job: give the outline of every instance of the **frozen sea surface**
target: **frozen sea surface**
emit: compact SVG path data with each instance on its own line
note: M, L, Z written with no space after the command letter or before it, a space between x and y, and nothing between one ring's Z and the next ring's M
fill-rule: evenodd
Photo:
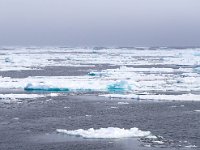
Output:
M200 74L199 70L200 64L200 48L132 48L63 48L54 47L42 48L9 47L0 49L0 102L1 106L0 125L0 149L40 149L75 149L79 150L88 149L111 149L115 150L122 149L129 150L134 148L139 150L154 149L198 149L200 146L200 130L199 126L200 116Z
M126 95L134 94L139 96L136 98L156 100L191 100L200 101L200 78L199 67L200 63L199 48L176 49L174 48L143 48L138 50L138 48L104 48L100 49L84 48L29 48L17 47L8 49L2 48L0 54L0 83L0 89L24 89L28 91L51 91L90 92L104 92L110 94L122 92L120 93L123 98L130 97Z

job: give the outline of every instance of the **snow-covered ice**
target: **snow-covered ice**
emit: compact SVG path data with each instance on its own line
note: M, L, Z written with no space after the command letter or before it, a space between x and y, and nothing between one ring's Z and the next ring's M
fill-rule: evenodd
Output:
M31 70L47 66L84 66L90 64L101 64L124 65L143 65L166 64L189 65L198 65L200 61L199 58L199 53L200 53L198 48L194 49L190 48L186 49L173 49L175 48L167 49L160 48L150 51L148 47L142 50L138 50L135 48L130 49L122 48L108 48L96 50L92 48L67 48L51 47L47 47L31 49L23 47L14 47L8 50L1 49L0 61L1 65L0 69L1 71L12 70ZM163 72L164 71L174 71L170 68L164 68ZM56 60L63 60L61 62ZM160 71L157 68L156 71Z
M125 95L119 94L105 94L103 95L98 95L101 96L111 98L116 98L129 99L146 100L159 100L164 101L168 100L173 101L200 101L200 95L190 94L174 95L141 95L129 94Z
M0 94L0 99L30 99L35 98L44 97L44 95L38 94Z
M193 110L196 112L200 112L200 110Z
M48 95L36 94L0 94L0 102L6 103L10 103L17 102L22 99L34 99L47 96Z
M92 48L68 48L48 47L31 49L23 47L17 47L6 50L2 48L0 58L0 71L38 70L48 66L66 66L81 67L90 66L91 68L85 75L81 76L35 76L24 78L20 78L0 77L0 88L15 89L23 89L29 91L67 92L90 92L92 91L114 93L120 95L104 95L108 97L127 98L144 100L148 99L155 100L191 100L200 101L198 91L200 91L200 74L199 70L200 60L200 48L189 48L185 49L165 48L161 47L153 50L147 47L138 50L137 48L105 48L96 50ZM94 68L96 64L101 65L107 65L116 66L116 69L105 69L98 71Z
M57 129L56 131L59 133L62 133L73 136L80 136L86 138L105 138L109 139L116 138L124 138L141 137L147 137L152 135L150 131L144 131L140 130L137 128L132 128L128 129L112 127L107 127L109 128L105 128L95 129L91 128L87 130L82 129L74 130Z
M126 102L118 102L119 105L128 105L130 103Z

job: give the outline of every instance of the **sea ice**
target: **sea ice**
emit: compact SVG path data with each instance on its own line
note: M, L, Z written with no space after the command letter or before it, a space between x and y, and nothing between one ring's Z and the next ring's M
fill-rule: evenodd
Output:
M18 102L20 98L21 99L33 99L43 97L45 97L45 95L37 94L0 94L0 100L5 103L9 103Z
M62 91L66 92L88 92L95 91L114 92L127 92L131 90L132 90L133 85L128 83L127 81L121 81L123 80L116 81L108 80L100 80L85 78L86 79L77 78L77 77L73 79L67 78L59 79L49 78L50 82L48 81L46 81L48 77L45 80L45 77L39 77L41 78L36 78L30 79L29 77L29 80L33 80L33 82L32 83L28 83L24 88L24 90L29 91L45 91L58 92Z
M118 81L114 83L107 86L108 93L109 92L120 92L131 91L132 89L132 88L128 83L127 81Z
M63 133L74 136L80 136L86 138L105 138L109 139L116 138L123 138L140 137L147 137L152 135L150 131L142 131L137 128L132 128L128 129L112 127L107 127L109 128L105 128L95 129L91 128L87 130L80 129L76 130L71 130L59 129L55 130L59 133Z
M28 85L24 88L24 90L29 91L53 91L57 92L62 91L69 91L69 89L67 88L51 87L50 87L46 85L41 85L33 86L35 85L28 83L30 84L26 84Z
M98 95L101 96L111 98L115 98L128 99L139 99L139 95L133 94L129 94L125 95L121 94L106 94L102 95Z
M13 61L8 57L6 57L5 60L6 63L11 63Z
M29 99L43 97L46 95L34 94L0 94L0 99Z
M100 96L112 98L115 98L130 99L147 100L154 100L167 101L165 100L174 101L200 101L200 95L190 94L174 95L144 95L128 94L125 95L121 94L105 94L103 95L98 95ZM183 107L185 106L180 106Z
M200 49L198 48L177 49L173 48L162 48L162 47L151 50L147 47L136 49L138 48L103 48L96 50L89 48L64 48L54 47L34 48L34 50L23 47L16 47L8 50L1 48L0 61L0 71L33 70L43 69L45 67L52 66L59 67L57 66L90 67L95 70L83 76L58 76L52 77L46 76L22 78L16 78L0 77L0 89L6 88L23 89L29 91L43 91L58 92L62 91L77 92L89 92L93 91L100 92L117 93L122 95L120 96L115 95L115 97L141 99L164 100L200 100L198 95L188 95L192 92L197 94L200 89L200 75L199 71L200 59L199 60ZM106 65L119 66L119 68L102 70L103 71L97 71L96 65ZM185 93L187 95L177 95L177 94ZM157 95L161 93L163 95Z
M130 103L127 102L118 102L119 105L126 105Z
M200 67L196 67L194 70L198 73L200 73Z
M188 148L197 148L197 146L195 145L189 145L184 147Z
M102 72L92 71L93 72L89 72L88 75L90 76L94 76L99 77L106 76L108 74L106 72Z

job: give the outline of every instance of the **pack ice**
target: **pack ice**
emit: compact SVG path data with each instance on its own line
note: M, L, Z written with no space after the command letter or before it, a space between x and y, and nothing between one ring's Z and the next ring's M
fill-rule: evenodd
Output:
M88 67L92 68L85 75L79 76L32 76L25 78L20 78L0 77L0 88L14 89L23 89L27 91L65 92L89 92L93 91L100 92L106 92L110 95L102 95L108 97L133 99L170 100L200 100L200 94L198 94L200 90L200 73L199 69L200 63L200 48L189 48L185 49L167 48L156 48L152 49L147 47L141 48L134 47L132 48L104 48L100 49L86 48L67 48L51 47L35 48L34 50L23 47L15 47L8 49L1 49L0 54L0 71L6 71L41 70L45 67L50 66L58 67L59 66ZM96 65L107 66L115 66L115 69L106 69L106 67L101 70L97 71L95 67Z

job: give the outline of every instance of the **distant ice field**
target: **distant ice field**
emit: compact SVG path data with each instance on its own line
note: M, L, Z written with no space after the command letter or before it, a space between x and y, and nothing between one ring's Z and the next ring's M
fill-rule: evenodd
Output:
M98 95L107 97L140 100L167 100L171 101L176 100L183 101L200 101L200 70L200 48L187 48L183 49L169 48L125 48L70 48L48 47L45 48L17 47L12 48L10 47L0 49L0 89L3 90L19 89L25 92L48 92L63 92L80 94L81 93L94 93Z

